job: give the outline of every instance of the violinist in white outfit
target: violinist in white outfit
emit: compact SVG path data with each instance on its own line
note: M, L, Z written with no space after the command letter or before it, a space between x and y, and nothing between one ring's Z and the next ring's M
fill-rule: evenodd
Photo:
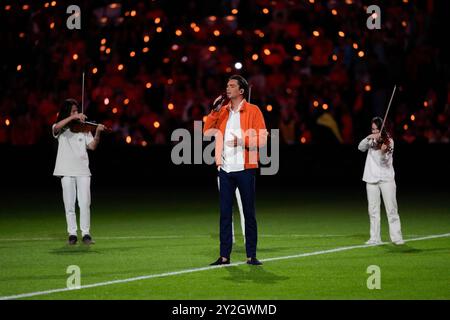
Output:
M368 210L370 221L370 238L365 244L381 244L380 213L381 195L383 199L389 224L390 239L393 243L399 245L404 244L401 230L401 226L396 197L396 191L395 174L393 166L393 159L394 141L385 129L380 133L383 121L380 117L374 117L371 122L371 129L372 133L361 141L358 146L359 150L367 153L363 177L362 180L366 182L366 186L368 203Z

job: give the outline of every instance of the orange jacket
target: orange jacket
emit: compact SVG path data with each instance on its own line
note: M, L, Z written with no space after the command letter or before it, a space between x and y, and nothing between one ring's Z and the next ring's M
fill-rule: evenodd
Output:
M267 142L267 138L268 134L266 128L263 116L258 106L251 104L244 100L240 110L240 126L241 126L243 142L245 146L244 158L245 162L244 169L258 168L259 155L258 148L264 146ZM231 103L221 108L218 112L212 110L207 117L203 130L203 133L207 136L215 135L216 139L215 154L216 165L219 166L222 164L222 155L224 140L226 125L228 120Z

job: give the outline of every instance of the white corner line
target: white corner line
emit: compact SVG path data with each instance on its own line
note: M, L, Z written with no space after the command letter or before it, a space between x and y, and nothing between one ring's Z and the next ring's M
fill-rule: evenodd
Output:
M187 269L178 271L142 276L96 283L81 286L78 289L66 288L53 289L49 290L0 297L0 300L10 300L19 299L62 292L78 290L110 285L130 282L155 278L159 278L178 275L215 269L242 265L247 263L245 262L238 262L227 265L200 267L200 268ZM279 257L261 259L262 262L291 259L317 255L325 254L362 248L378 246L388 244L388 242L383 242L378 244L365 245L367 244L342 247L326 250ZM416 241L446 237L450 237L450 233L432 235L409 239L405 240L405 242Z

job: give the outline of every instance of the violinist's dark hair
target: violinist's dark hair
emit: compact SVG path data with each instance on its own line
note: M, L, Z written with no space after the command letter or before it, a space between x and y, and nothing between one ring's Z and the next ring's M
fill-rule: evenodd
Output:
M239 88L244 90L243 97L247 99L250 97L248 97L249 89L249 85L246 79L240 75L233 75L228 79L231 80L235 80L238 82Z
M383 119L382 118L377 116L377 117L372 118L371 123L376 125L378 130L382 130L381 129L383 123ZM386 138L390 138L391 136L388 129L388 125L387 120L381 134L382 139Z
M69 98L69 99L64 100L62 104L61 105L60 111L59 111L56 122L58 122L70 116L72 107L74 104L77 108L79 112L80 110L80 106L78 102L74 99Z

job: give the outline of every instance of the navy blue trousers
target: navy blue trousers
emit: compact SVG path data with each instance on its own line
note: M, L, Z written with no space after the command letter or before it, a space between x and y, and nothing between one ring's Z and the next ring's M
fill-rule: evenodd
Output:
M243 212L245 219L246 253L249 258L253 257L256 258L257 236L257 226L255 212L255 183L256 169L248 169L241 171L228 173L220 169L219 173L220 199L220 256L230 258L232 247L232 224L233 204L236 188L238 188L241 196Z

